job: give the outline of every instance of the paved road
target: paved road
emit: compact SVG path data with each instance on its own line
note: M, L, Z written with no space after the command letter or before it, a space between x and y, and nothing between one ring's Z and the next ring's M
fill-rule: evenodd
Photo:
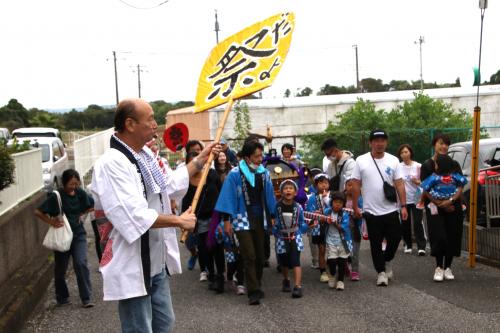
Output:
M187 271L172 278L172 295L177 319L176 332L283 332L331 332L335 331L354 332L500 332L500 270L479 264L475 269L466 269L466 260L462 258L456 260L454 264L455 282L436 283L432 281L434 258L406 255L399 251L394 264L395 280L386 288L375 286L375 273L372 268L368 244L364 241L361 253L361 282L347 282L345 291L329 290L326 284L319 283L319 271L309 268L309 252L303 254L304 279L303 283L304 297L300 299L291 299L289 294L280 292L281 277L274 268L265 269L263 289L267 295L260 306L248 306L246 297L227 292L221 295L215 295L206 289L206 284L198 282L199 271ZM74 274L70 274L69 283L72 305L62 308L56 308L53 301L54 289L50 287L44 300L36 314L26 325L24 332L119 332L119 322L115 302L101 302L102 288L94 249L90 243L89 250L90 264L97 306L88 310L80 307ZM184 266L187 257L182 248Z

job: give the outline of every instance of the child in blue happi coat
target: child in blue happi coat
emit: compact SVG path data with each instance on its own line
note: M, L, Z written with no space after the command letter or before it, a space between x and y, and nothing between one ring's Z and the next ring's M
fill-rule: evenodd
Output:
M215 231L215 236L218 243L223 245L225 253L225 258L227 267L227 271L226 276L228 283L234 286L234 282L236 282L235 290L237 295L246 295L246 290L244 284L244 280L243 261L239 252L239 246L236 237L227 235L224 231L224 223L222 220L217 227Z
M306 211L320 214L324 214L325 208L329 207L330 203L329 180L328 175L322 173L314 176L314 181L316 192L309 197L306 207ZM326 264L325 255L326 251L325 234L325 225L317 222L319 221L314 221L314 226L311 230L312 239L312 243L318 246L318 260L320 272L320 281L325 283L329 281L329 277L326 271Z
M352 238L352 242L353 246L351 256L347 259L351 261L350 273L351 281L360 281L359 268L359 253L361 244L362 236L362 228L363 218L357 219L351 213L350 228ZM353 205L352 201L353 183L352 179L347 179L345 183L345 187L344 191L346 198L346 203L345 205L346 209L352 210ZM361 210L363 207L363 202L361 194L358 200L358 206Z
M350 213L344 207L346 201L345 196L342 192L336 191L331 194L331 207L325 208L325 214L329 215L330 219L326 225L326 241L327 263L330 270L331 277L328 284L331 289L344 290L344 279L347 260L352 250L352 240L350 226ZM336 272L339 275L336 277Z
M458 191L459 188L463 188L467 183L467 179L462 175L457 172L453 172L454 162L452 158L447 155L439 154L436 159L437 171L428 177L420 184L424 191L424 195L436 200L448 200L454 196ZM446 208L450 211L454 210L454 205L451 205ZM434 207L430 207L431 212L438 209ZM430 205L434 205L432 202Z
M293 180L287 179L280 184L281 199L276 205L276 219L273 228L273 233L276 238L276 251L281 270L283 276L282 291L287 292L292 291L292 298L298 298L302 297L302 291L301 282L302 274L300 260L300 254L304 247L302 237L308 230L308 225L304 222L303 210L300 204L296 203L294 199L298 191L297 185ZM288 269L293 269L295 284L293 290L291 290L290 281L288 274Z

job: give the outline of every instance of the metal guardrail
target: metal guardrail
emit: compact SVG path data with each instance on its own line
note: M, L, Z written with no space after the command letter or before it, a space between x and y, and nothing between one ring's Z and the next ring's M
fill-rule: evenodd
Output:
M489 168L480 171L494 171L499 172L498 174L490 175L485 177L485 186L484 184L485 192L486 210L487 228L491 228L491 220L500 218L500 165L495 167Z
M14 161L15 166L14 183L0 192L0 216L21 202L42 189L44 184L42 170L42 162L41 149L38 148L11 155Z

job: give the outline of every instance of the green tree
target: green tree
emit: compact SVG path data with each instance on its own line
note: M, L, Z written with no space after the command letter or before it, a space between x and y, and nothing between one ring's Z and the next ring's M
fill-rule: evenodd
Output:
M313 93L313 90L311 88L307 87L306 87L301 90L299 89L300 90L296 95L296 97L300 97L309 96Z
M28 110L20 103L15 99L11 99L8 104L0 108L0 126L9 128L10 131L17 128L22 127L26 127L30 126Z
M499 70L494 74L490 77L489 85L490 84L500 84L500 70Z
M381 92L387 90L384 86L383 82L379 79L369 78L365 78L360 81L360 83L364 92Z
M320 165L323 155L319 148L322 142L328 137L334 137L342 148L352 151L356 156L369 151L368 138L370 130L377 128L384 128L389 134L389 144L388 151L395 154L399 145L405 143L410 143L414 149L416 161L424 161L431 153L431 141L433 134L439 131L447 132L454 142L470 140L470 130L472 123L472 117L464 110L453 110L452 106L440 100L435 100L419 92L412 101L408 101L396 107L390 111L376 108L372 102L360 99L346 112L337 116L337 123L330 122L323 133L313 134L304 137L306 149L305 159L310 162L311 166Z

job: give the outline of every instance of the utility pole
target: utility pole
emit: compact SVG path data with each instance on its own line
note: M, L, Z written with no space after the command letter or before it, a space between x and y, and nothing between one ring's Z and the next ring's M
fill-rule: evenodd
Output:
M138 97L141 98L141 72L145 71L144 70L144 65L141 69L141 65L139 64L136 65L138 66L130 66L130 67L135 69L131 71L133 72L137 72L138 92Z
M420 72L421 90L423 90L424 89L423 82L422 63L422 43L426 42L425 41L423 36L419 36L419 39L413 43L415 43L415 44L419 43L420 57Z
M359 75L358 58L358 47L356 43L353 47L355 49L355 53L356 69L356 89L359 93L360 91L360 86Z
M141 74L140 64L137 65L138 82L138 97L141 98L141 83L140 72Z
M117 68L116 53L117 52L113 51L114 65L115 83L115 89L116 101L116 105L120 104L119 103L118 85Z
M218 21L217 10L215 10L215 25L216 41L217 45L219 42L219 36L218 34L220 30Z

